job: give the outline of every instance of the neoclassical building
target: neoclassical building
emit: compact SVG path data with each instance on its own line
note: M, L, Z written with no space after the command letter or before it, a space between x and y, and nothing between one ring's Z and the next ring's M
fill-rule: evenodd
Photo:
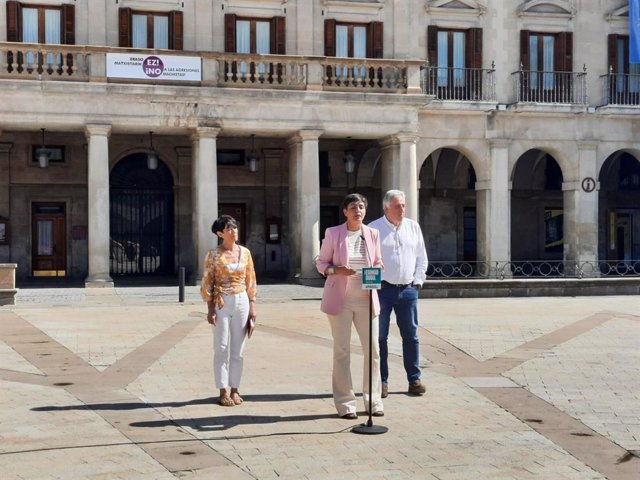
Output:
M640 263L640 65L629 63L629 16L627 0L537 0L506 2L476 0L0 0L0 262L16 263L18 282L45 276L84 280L88 286L107 285L120 278L173 275L184 266L190 279L198 279L205 252L216 243L209 226L220 213L230 213L239 220L241 240L252 250L259 276L308 281L318 277L312 264L325 228L343 221L339 204L346 193L356 191L369 197L369 220L381 214L380 198L388 188L406 191L408 215L421 223L432 265L467 266L482 276L513 273L516 265L548 265L562 273L603 271L601 265L635 265Z

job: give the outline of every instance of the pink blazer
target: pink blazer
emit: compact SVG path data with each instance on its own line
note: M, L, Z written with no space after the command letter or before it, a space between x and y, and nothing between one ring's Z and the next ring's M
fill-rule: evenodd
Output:
M325 235L316 264L318 271L323 274L328 266L347 266L348 260L347 222L338 226L331 227L326 230ZM345 300L347 289L348 277L344 275L329 275L325 283L321 305L321 311L330 315L338 315L342 310ZM378 230L362 225L362 232L365 240L368 266L376 266L383 267ZM380 309L377 291L373 289L372 295L373 315L378 316Z

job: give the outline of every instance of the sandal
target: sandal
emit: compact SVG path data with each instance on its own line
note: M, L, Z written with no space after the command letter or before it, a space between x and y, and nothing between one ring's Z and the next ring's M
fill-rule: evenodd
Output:
M238 392L232 392L230 398L235 405L239 405L243 403L243 399L240 396Z
M221 396L218 401L219 405L227 407L231 407L235 406L235 403L230 396Z

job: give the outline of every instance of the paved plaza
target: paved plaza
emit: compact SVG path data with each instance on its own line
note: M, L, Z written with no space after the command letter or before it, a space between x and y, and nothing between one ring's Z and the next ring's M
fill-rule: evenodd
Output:
M94 289L20 289L15 306L0 307L0 479L150 479L325 479L526 480L601 479L638 480L640 476L640 296L553 298L426 299L419 300L422 365L427 394L421 397L408 396L397 327L393 326L390 348L390 395L385 401L385 416L373 421L390 429L382 435L357 435L350 428L367 421L361 399L358 420L349 421L337 418L331 395L332 344L328 322L319 309L321 289L294 285L260 286L257 330L246 346L242 393L246 403L231 408L218 406L212 371L212 335L196 287L187 287L185 303L178 303L177 287ZM357 391L361 389L362 355L354 335L351 367Z

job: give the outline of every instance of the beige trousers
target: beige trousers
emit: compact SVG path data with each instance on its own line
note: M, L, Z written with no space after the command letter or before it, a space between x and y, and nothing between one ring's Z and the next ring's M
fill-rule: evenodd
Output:
M369 399L369 292L362 289L362 282L355 279L349 283L345 304L342 311L339 315L327 315L331 326L333 341L333 373L332 378L334 402L339 416L357 412L357 402L353 387L350 365L351 327L353 323L358 334L364 355L363 384L364 411L368 411ZM378 340L378 316L372 318L372 335L374 340L372 351L372 412L383 411L381 396L380 361Z

